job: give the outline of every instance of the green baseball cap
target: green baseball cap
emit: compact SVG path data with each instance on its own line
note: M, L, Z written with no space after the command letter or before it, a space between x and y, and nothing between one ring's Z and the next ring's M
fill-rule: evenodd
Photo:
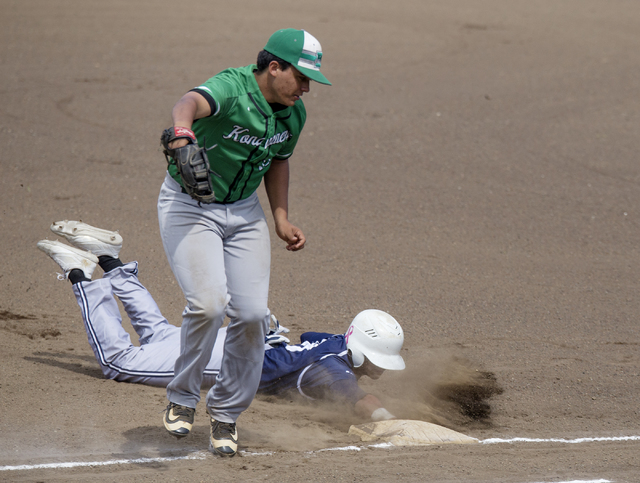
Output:
M304 75L321 84L332 85L320 71L322 55L322 49L318 40L306 31L294 29L283 29L275 32L269 39L264 49L268 52L291 64Z

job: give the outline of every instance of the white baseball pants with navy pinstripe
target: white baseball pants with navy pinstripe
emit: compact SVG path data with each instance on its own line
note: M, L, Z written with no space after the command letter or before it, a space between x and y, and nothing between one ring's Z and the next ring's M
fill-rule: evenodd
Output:
M171 324L162 316L156 303L137 277L138 266L135 261L104 274L104 278L89 282L83 282L73 285L73 290L81 310L89 342L105 376L115 380L164 387L173 379L175 362L180 352L180 328ZM221 365L226 328L222 328L203 373L203 385L210 387L213 383ZM123 327L119 308L115 297L119 298L139 339L140 346L133 345L129 335Z

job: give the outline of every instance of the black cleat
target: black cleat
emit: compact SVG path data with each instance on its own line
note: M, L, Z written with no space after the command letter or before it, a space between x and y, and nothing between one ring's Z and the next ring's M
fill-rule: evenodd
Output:
M231 457L235 455L238 447L237 442L238 438L237 436L236 423L226 423L217 421L211 417L211 426L209 450L215 454L221 456Z
M173 403L170 403L167 407L163 419L164 425L168 432L177 437L180 438L187 436L191 431L194 421L195 409Z

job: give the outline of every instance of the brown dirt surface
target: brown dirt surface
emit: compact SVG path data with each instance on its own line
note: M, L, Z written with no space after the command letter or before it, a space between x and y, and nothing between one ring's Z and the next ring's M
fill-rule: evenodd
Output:
M640 230L640 3L634 0L513 0L292 1L254 2L79 0L4 0L0 25L1 232L3 268L0 272L0 427L0 481L354 481L525 482L581 480L640 481L639 440L599 441L570 444L546 441L385 449L367 447L347 434L348 426L362 422L343 409L308 405L294 399L258 398L238 422L243 454L226 462L207 453L208 425L203 406L198 408L193 435L177 442L161 428L165 390L104 380L90 349L69 283L55 281L56 266L35 247L55 219L74 219L121 232L125 240L122 258L139 260L142 278L168 319L179 325L184 299L167 264L158 231L156 201L166 166L158 136L169 125L171 107L183 93L226 67L250 64L273 31L285 27L306 28L323 43L323 71L334 86L314 85L304 99L309 118L291 163L290 218L309 238L305 250L290 254L274 234L270 306L295 338L306 329L341 333L357 312L372 307L392 313L404 327L407 371L364 384L398 415L439 423L479 439L506 438L571 439L640 436L640 307L638 271ZM7 470L8 466L188 456L196 459L71 468ZM319 451L360 444L361 450Z

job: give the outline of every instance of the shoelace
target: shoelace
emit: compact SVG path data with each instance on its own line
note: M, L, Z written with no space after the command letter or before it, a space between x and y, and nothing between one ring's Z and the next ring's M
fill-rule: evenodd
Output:
M216 429L214 432L214 435L219 436L232 435L235 431L235 423L230 423L218 422Z
M177 405L173 405L174 413L178 416L183 416L190 417L193 410L192 408L189 408L185 406Z

